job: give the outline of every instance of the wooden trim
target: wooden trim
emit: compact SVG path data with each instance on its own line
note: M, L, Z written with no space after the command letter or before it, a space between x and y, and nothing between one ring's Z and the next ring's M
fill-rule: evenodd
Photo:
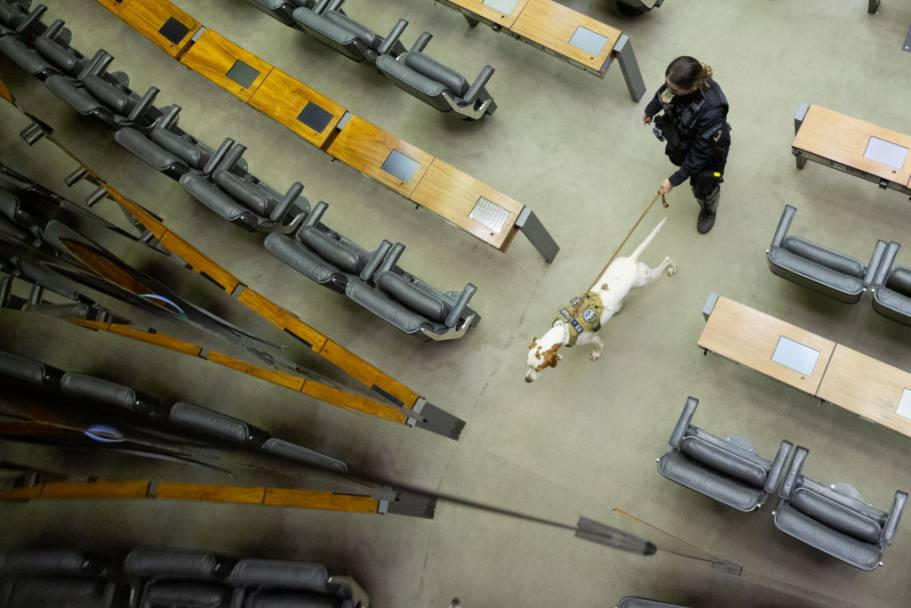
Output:
M190 44L193 37L201 26L193 17L172 3L159 0L130 0L118 11L114 9L115 14L119 14L120 18L167 53L173 57L178 57ZM187 29L187 33L175 44L159 31L171 18Z
M178 61L244 101L248 102L273 69L271 65L213 30L206 29L203 33ZM247 88L226 75L239 60L259 73Z
M102 6L106 8L112 12L116 15L120 15L125 6L130 3L131 0L97 0Z
M373 497L361 496L342 495L329 492L323 492L307 490L267 488L264 501L265 505L332 511L337 511L367 513L377 513L379 506L379 501Z
M367 414L394 422L405 423L408 418L398 408L380 401L311 380L307 380L301 389L302 393L323 401L331 403L339 407Z
M338 367L345 370L348 374L368 387L378 387L400 401L405 408L413 408L421 396L405 385L379 370L372 365L346 349L332 340L327 340L320 352L321 356Z
M52 482L44 484L40 498L56 499L95 498L142 498L148 495L150 481L105 481L77 482L63 481L61 482Z
M303 322L292 313L274 303L248 287L244 287L243 291L237 296L237 300L262 317L268 320L280 328L287 331L296 337L308 343L315 352L319 353L328 338ZM344 365L339 368L345 369Z
M303 387L305 380L298 376L288 373L281 372L259 367L217 351L209 351L205 356L206 359L212 362L260 379L300 392Z
M155 497L162 499L185 500L250 504L263 504L266 489L262 487L243 487L208 484L170 482L158 482L155 488Z

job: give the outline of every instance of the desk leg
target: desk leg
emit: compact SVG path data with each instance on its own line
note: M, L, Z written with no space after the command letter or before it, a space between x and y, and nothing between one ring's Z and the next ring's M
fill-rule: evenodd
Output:
M613 54L619 63L627 86L631 97L634 102L638 102L642 97L646 89L637 60L628 35L623 33L619 39L613 50Z
M479 20L475 19L464 13L462 13L463 16L466 20L470 28L474 28L479 24Z
M794 118L794 127L795 135L797 134L805 118L809 108L808 102L802 102L797 111ZM801 170L806 166L807 160L806 158L798 155L796 158L796 163L797 169Z
M873 14L877 13L880 5L880 0L868 0L868 13Z
M551 263L559 251L559 246L546 229L531 209L525 207L519 215L516 221L516 225L525 235L532 244L544 258L547 263Z

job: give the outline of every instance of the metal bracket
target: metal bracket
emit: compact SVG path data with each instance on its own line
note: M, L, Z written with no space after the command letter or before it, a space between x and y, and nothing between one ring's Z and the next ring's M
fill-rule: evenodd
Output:
M631 97L634 102L639 102L646 90L646 88L629 36L624 33L619 38L612 51L612 55L617 59L621 67L622 73Z
M466 422L454 416L435 406L421 396L412 411L418 415L418 418L409 420L407 424L436 433L454 440L458 440Z
M428 519L433 519L435 514L436 498L408 492L397 491L395 499L387 503L387 513L392 514L416 517Z
M532 210L525 206L520 213L516 221L516 225L526 236L532 244L543 257L547 263L551 263L554 259L560 250L559 246L540 221Z
M716 305L718 301L720 296L715 292L710 292L710 293L704 305L702 312L705 320L707 321L713 312Z

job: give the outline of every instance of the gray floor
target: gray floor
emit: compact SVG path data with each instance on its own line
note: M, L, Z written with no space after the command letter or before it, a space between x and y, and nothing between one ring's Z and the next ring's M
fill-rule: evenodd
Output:
M798 207L794 231L865 259L878 238L910 243L911 208L901 195L817 165L796 172L790 150L793 112L803 99L910 133L907 103L911 56L901 50L911 6L886 0L878 17L867 16L862 0L783 2L671 1L643 19L625 21L612 15L603 0L577 0L570 5L629 31L650 90L659 84L667 61L686 52L711 63L731 102L734 141L717 228L705 238L695 234L696 206L687 187L671 193L671 209L652 212L634 242L666 213L670 220L645 257L653 263L670 254L680 273L631 296L622 314L601 332L609 346L596 364L581 349L567 352L561 365L531 386L523 382L526 345L545 330L559 307L590 283L669 170L661 148L640 122L643 105L630 102L618 68L601 80L486 27L470 30L458 13L427 0L349 1L345 10L382 32L401 16L410 20L406 45L424 29L436 33L428 51L473 76L487 62L498 69L489 87L500 107L493 119L471 125L440 114L395 88L369 67L352 63L237 0L179 0L195 17L368 119L533 207L563 248L549 267L522 237L503 256L328 157L194 73L188 72L93 1L49 0L50 14L66 18L82 51L107 48L138 89L158 85L161 102L182 104L182 126L213 143L228 135L247 145L251 170L280 190L300 179L310 199L330 202L326 223L370 248L384 238L408 244L402 265L441 288L456 289L474 281L483 321L464 341L420 344L291 271L259 248L257 238L218 220L171 181L127 155L104 131L76 118L48 92L0 61L0 71L24 100L59 128L59 137L130 195L156 211L177 231L242 279L469 423L459 442L354 415L207 363L55 322L2 313L0 344L65 368L96 372L160 395L195 400L344 458L363 470L450 493L571 522L582 514L652 537L662 546L685 551L687 545L616 515L618 508L746 569L739 579L668 554L646 559L575 540L570 533L441 504L433 521L398 517L355 516L225 505L73 502L0 505L2 547L69 545L109 551L142 544L165 544L324 562L349 570L369 589L378 607L444 607L456 595L467 608L503 606L611 606L622 595L635 594L701 606L911 606L911 518L906 517L881 570L857 572L774 531L769 507L742 516L658 477L654 464L688 394L702 399L696 423L721 434L743 434L768 455L783 437L811 448L806 473L821 481L849 480L873 503L887 508L896 489L911 487L909 440L716 356L703 357L695 344L703 325L701 303L714 290L910 371L911 330L874 314L868 302L850 308L771 276L763 255L784 202ZM194 480L197 471L124 459L85 458L44 448L3 445L0 454L70 472L127 477L150 473ZM5 110L0 128L5 161L61 190L67 166L45 143L29 149L13 142L22 120Z

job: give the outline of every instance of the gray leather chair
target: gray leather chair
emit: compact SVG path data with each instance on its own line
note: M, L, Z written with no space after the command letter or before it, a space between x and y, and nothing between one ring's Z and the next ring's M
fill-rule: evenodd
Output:
M54 66L33 47L34 41L46 27L40 20L47 8L43 3L27 13L23 5L15 3L0 3L0 52L28 73L43 80L50 74L55 72Z
M671 450L658 459L658 472L666 478L740 511L749 512L760 508L770 494L775 494L783 478L788 459L793 448L791 443L783 440L774 461L769 460L757 454L749 443L740 438L722 439L693 425L692 420L699 402L694 397L689 397L669 440Z
M78 551L52 550L33 550L6 553L0 556L0 606L7 608L56 608L64 606L75 608L111 608L128 604L129 587L111 580L106 566L88 558Z
M64 372L40 362L4 351L0 351L0 375L40 388L55 390L58 388Z
M0 37L10 35L14 35L18 26L29 14L30 0L26 1L20 0L0 0Z
M293 11L299 8L312 8L316 5L316 0L248 0L252 5L267 14L287 25L295 27L296 23L293 17Z
M432 38L430 33L424 31L409 50L396 56L388 54L408 23L401 19L390 36L379 49L380 55L376 61L377 68L394 82L398 87L442 112L454 112L466 119L479 120L494 113L497 106L485 87L494 73L494 69L490 65L485 66L471 86L462 74L444 65L427 55L424 50Z
M911 326L911 268L893 265L900 247L899 243L891 242L888 247L881 265L874 281L874 289L873 308L880 314L898 322Z
M887 245L885 241L878 241L870 261L866 266L859 260L799 237L787 234L797 209L786 204L767 254L769 266L773 273L790 281L846 303L856 303L860 301L867 287L871 286Z
M781 499L774 513L774 523L778 529L798 540L862 570L872 571L881 565L885 548L893 542L903 509L908 499L908 493L896 491L890 512L884 512L862 501L860 494L852 487L842 483L825 486L801 474L808 452L804 447L798 447L784 481L778 493Z
M214 149L183 130L178 126L181 107L176 104L162 109L162 114L154 123L148 132L140 129L129 127L118 130L115 134L115 140L134 155L150 166L174 179L178 179L183 175L192 171L201 172L215 153ZM245 170L247 164L241 159L238 164Z
M617 604L616 608L688 608L684 606L640 598L638 597L624 597Z
M34 47L42 56L50 61L56 70L65 75L74 76L78 75L85 66L87 59L83 54L70 45L72 35L63 20L57 19L34 41Z
M152 105L159 91L156 87L150 87L144 95L138 96L129 89L129 77L121 72L107 74L106 68L114 58L102 49L98 51L76 78L59 74L49 76L45 81L45 86L56 96L82 115L98 119L106 125L117 129L129 126L148 126L160 112Z
M379 50L385 39L368 27L350 18L341 9L344 0L319 0L313 8L301 7L294 10L292 16L298 27L314 38L352 60L360 62L366 60L374 64L379 54ZM404 51L404 47L396 41L386 52L395 55Z
M246 148L233 142L228 151L224 151L224 144L209 161L202 172L190 172L180 177L180 183L188 193L223 218L253 231L291 233L301 225L309 209L309 202L301 195L303 185L295 181L284 195L278 192L248 172L240 162Z
M348 297L405 333L418 334L433 340L447 340L462 338L468 330L480 321L480 316L468 305L477 288L469 282L461 292L442 292L396 265L406 247L397 242L390 250L371 280L373 286L362 282L349 284L345 291Z
M271 234L266 237L264 245L269 252L311 280L328 287L343 294L350 283L357 282L367 282L378 268L392 244L384 240L377 249L371 252L320 223L329 205L321 200L309 213L297 232L292 237L279 234Z
M163 417L163 409L157 400L130 387L85 374L65 372L60 381L60 390L66 396L109 407L117 408L141 415L158 419Z
M369 597L352 578L341 576L333 576L322 564L260 559L240 559L226 580L229 584L246 590L244 606L248 608L280 608L291 606L306 608L360 608L369 604Z

